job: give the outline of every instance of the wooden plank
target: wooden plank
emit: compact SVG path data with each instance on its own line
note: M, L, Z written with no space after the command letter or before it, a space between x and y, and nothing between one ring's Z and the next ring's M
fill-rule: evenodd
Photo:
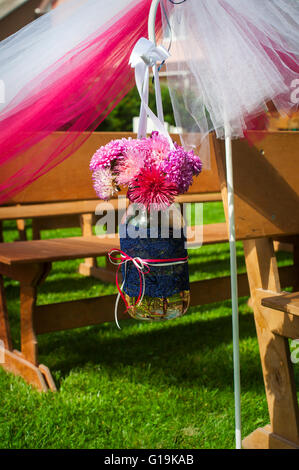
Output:
M75 237L58 239L40 240L36 240L24 242L4 243L0 244L0 262L8 264L13 264L35 262L56 261L61 260L92 257L105 255L111 248L119 247L119 237L117 233L110 236L105 236ZM203 226L203 240L205 244L215 243L219 243L227 241L227 229L225 224L211 224ZM194 239L194 227L188 227L187 233L190 246L198 243L198 240Z
M119 247L119 234L112 234L112 235L77 237L64 238L60 239L36 240L24 242L4 243L0 244L0 262L10 265L22 263L41 262L94 257L105 255L110 249ZM203 242L204 245L218 243L223 243L228 242L227 227L225 223L222 224L210 224L199 226L196 232L194 227L188 227L187 232L188 248L197 247L201 240L196 239L195 235L202 232Z
M114 308L116 299L116 295L106 296L65 302L53 304L37 306L36 309L36 333L41 334L49 332L64 330L109 322L114 320ZM123 314L120 306L118 319L130 318L128 314Z
M202 226L187 226L187 242L188 248L196 247L201 240L198 240L198 235L202 230L202 244L205 245L213 244L222 243L228 242L228 238L227 227L225 223L219 223L215 224L206 224Z
M95 237L75 237L62 239L40 240L36 240L24 242L4 243L0 245L0 262L10 265L22 264L26 264L34 262L40 262L64 260L83 258L94 256L104 256L110 248L114 247L114 240L105 239L101 240Z
M56 392L57 390L54 380L50 371L49 368L42 364L39 364L38 368L42 373L46 381L48 386L51 391Z
M4 343L5 348L9 350L12 350L12 342L10 330L10 325L9 325L7 308L6 299L3 280L3 276L1 274L0 277L0 338Z
M299 339L299 317L282 311L276 310L263 306L261 308L263 316L269 330L275 335L286 338L293 339ZM261 299L265 297L265 290L260 292ZM271 295L270 291L267 295Z
M263 306L284 312L289 313L293 315L299 316L299 291L294 293L289 293L281 294L276 296L263 298L261 302Z
M81 275L86 276L90 276L100 280L104 282L115 282L116 273L115 265L109 264L106 260L106 267L91 266L85 263L81 263L79 266L78 271Z
M221 192L206 192L202 193L196 192L189 193L182 195L178 196L175 198L175 202L182 203L198 203L203 202L201 203L210 202L222 202L222 199Z
M30 265L28 270L25 266L20 266L20 270L24 271L24 277L20 284L20 318L21 340L21 352L24 359L37 366L38 365L37 354L37 341L35 329L36 315L36 310L37 288L46 277L51 268L51 263L44 263L42 264L38 264Z
M251 140L255 144L251 145L245 139L233 141L233 160L235 188L236 235L238 239L249 239L269 236L299 234L299 172L293 170L299 167L299 132L253 132L248 133ZM225 168L225 150L223 141L215 141L216 155L224 205L227 221L228 216Z
M80 227L80 214L65 214L65 215L45 217L39 218L33 218L32 223L32 228L33 232L39 233L43 230L47 230L65 228L69 228ZM33 237L33 239L40 239L40 235L39 237Z
M285 450L289 449L299 449L298 443L291 442L276 434L271 431L271 426L268 425L263 428L259 428L257 429L242 441L242 445L243 449L281 449Z
M82 236L92 236L93 234L93 215L91 214L83 214L80 216L80 220ZM97 263L96 258L86 258L84 261L84 265L88 267L96 267Z
M65 302L38 306L36 308L36 333L39 334L93 325L100 324L105 322L114 321L114 310L116 295L106 296ZM204 280L191 283L191 306L202 305L226 300L230 298L230 276ZM247 275L246 273L238 275L239 296L249 296L249 289ZM281 272L288 285L292 280L293 271L291 267L282 267ZM122 315L122 308L120 303L119 312L119 318L130 318L126 315Z
M105 202L98 199L86 200L80 200L82 201L60 202L53 203L48 202L37 204L23 204L4 206L0 206L0 220L31 219L41 219L41 228L60 227L64 227L63 223L63 219L66 215L73 216L90 213L94 214L98 205L101 204L101 208L105 209ZM207 192L197 193L190 193L176 197L175 202L183 203L206 202L213 202L222 201L221 193L217 192L205 193ZM106 205L110 210L112 206L116 211L118 208L118 199L112 199ZM47 220L50 217L56 217L52 224L49 227ZM73 221L66 225L72 227L71 223L75 222L74 226L78 226L78 222L77 219L70 219Z
M20 302L21 306L20 310L21 330L21 348L22 354L26 360L33 364L37 366L38 365L37 358L37 340L34 327L35 306L36 302L37 291L36 286L25 286L21 284L20 291Z
M6 371L11 372L16 375L24 378L28 383L32 385L40 391L46 392L49 389L45 380L42 373L37 366L23 358L21 354L16 351L10 351L6 349L4 351L4 363L0 364Z
M211 303L224 301L231 298L231 284L230 275L217 278L203 280L190 283L191 289L191 306L204 305ZM296 276L296 271L293 266L287 266L279 268L279 274L281 278L281 283L283 287L290 287L294 281L294 277ZM239 297L244 297L250 295L247 273L238 275L238 293Z
M24 241L28 240L27 239L26 230L26 223L24 219L17 219L17 227L19 234L19 240Z
M90 200L95 199L95 193L92 184L89 163L91 157L98 148L113 139L117 139L125 137L135 137L136 135L132 133L108 133L93 132L95 133L83 133L81 137L87 139L79 149L70 157L65 160L46 174L34 182L23 191L15 196L8 202L11 204L21 204L66 201ZM211 168L203 171L200 177L196 178L189 192L194 193L204 193L219 192L220 187L216 167L213 145L211 141ZM54 133L35 146L32 151L37 155L43 146L55 146L55 142L62 133ZM9 174L5 171L0 174L0 182L6 180L15 169L12 162L9 167ZM175 141L179 142L179 135L171 135ZM29 155L24 155L24 159L29 158ZM200 149L196 150L200 153ZM84 213L89 212L85 210Z
M12 220L20 218L26 219L27 218L45 218L53 216L78 215L85 213L94 213L98 205L101 201L98 199L84 200L69 202L62 202L25 205L11 206L0 206L0 218L3 220ZM111 203L116 206L117 201L112 200Z
M294 265L296 268L296 272L297 274L295 283L291 286L293 286L293 291L299 291L299 236L297 236L293 242L293 255Z

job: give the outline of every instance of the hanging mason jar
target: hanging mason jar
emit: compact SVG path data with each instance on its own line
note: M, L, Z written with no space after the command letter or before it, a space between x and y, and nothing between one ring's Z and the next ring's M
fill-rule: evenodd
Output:
M131 204L120 227L120 242L121 250L127 257L127 261L122 263L122 269L123 283L122 288L125 298L128 313L135 319L157 321L173 319L186 314L190 301L190 292L188 266L188 254L185 246L186 240L184 233L183 220L180 210L174 205L163 211L149 211L143 206Z
M118 274L121 268L123 280L121 285L117 274L116 281L119 294L115 306L115 319L118 327L117 313L120 299L124 302L126 311L134 318L149 321L161 321L176 318L186 314L190 301L190 293L188 269L188 257L182 216L179 208L174 205L175 198L187 192L193 181L193 177L201 174L202 162L193 150L185 149L173 141L166 128L164 121L157 63L165 61L169 56L168 51L161 46L156 46L145 38L140 38L133 49L130 59L131 66L135 68L136 85L141 99L141 103L137 139L131 137L114 140L99 148L92 157L90 164L95 191L101 199L108 200L115 195L120 188L126 188L128 198L131 203L119 228L121 249L115 248L108 253L111 262L118 265ZM148 106L149 67L153 70L155 88L157 117ZM147 116L151 119L156 130L147 137Z

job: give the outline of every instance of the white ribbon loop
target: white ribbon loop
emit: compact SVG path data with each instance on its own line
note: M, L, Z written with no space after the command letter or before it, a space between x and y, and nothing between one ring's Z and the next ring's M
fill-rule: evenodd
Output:
M153 67L157 62L162 62L170 57L170 53L162 46L155 46L153 42L150 41L145 38L140 38L134 47L130 57L129 62L132 68L135 68L137 64L143 61L149 68L149 66Z
M136 44L131 54L129 63L135 70L135 78L136 84L141 100L140 116L139 121L138 138L146 137L147 117L151 119L157 131L168 139L171 147L173 149L174 145L170 136L165 127L163 113L163 109L161 95L157 63L165 61L170 55L168 51L162 46L155 46L155 44L145 38L141 38ZM152 67L155 80L155 90L158 118L148 106L148 98L149 90L148 86L149 76L149 67Z

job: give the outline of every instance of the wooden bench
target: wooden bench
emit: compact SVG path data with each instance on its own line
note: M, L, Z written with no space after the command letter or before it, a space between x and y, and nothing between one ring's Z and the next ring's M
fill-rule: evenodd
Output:
M4 353L5 361L2 365L5 369L23 377L30 383L42 391L49 389L57 390L48 367L38 363L37 335L50 332L98 324L114 320L114 307L116 296L111 295L88 299L37 306L37 288L45 280L51 269L51 262L105 255L109 249L119 247L119 239L117 234L112 238L91 236L87 237L75 237L59 239L24 241L0 244L0 338L4 343L5 348ZM3 282L3 275L7 276L20 282L21 351L14 351L10 331ZM215 243L215 237L218 243L224 242L227 237L226 225L222 223L222 234L219 233L219 228L212 224L203 227L203 236L206 243ZM207 299L207 292L198 293L199 289L196 282L194 288L197 293L193 298L193 303L205 303ZM224 288L228 286L228 279L224 277ZM130 318L120 313L119 318ZM190 238L190 245L194 243ZM209 281L205 286L209 288Z
M276 132L272 133L260 132L254 146L250 146L243 140L233 142L233 158L235 189L236 223L236 235L239 240L244 240L244 250L262 366L271 425L256 430L242 441L244 448L260 448L264 449L275 448L299 448L299 414L293 367L288 340L299 338L299 292L287 293L282 292L283 282L278 268L273 246L273 238L287 236L289 241L294 245L294 272L297 281L289 286L294 285L296 292L299 288L299 132ZM226 200L225 158L223 145L216 141L216 155L226 215L228 215Z
M5 205L0 207L0 227L3 220L16 220L21 240L26 240L26 219L32 219L33 239L40 239L42 230L57 228L81 227L83 236L91 236L97 219L95 214L96 208L100 202L93 189L89 167L90 158L97 149L111 140L126 137L135 137L133 133L111 133L93 133L77 152L48 173L37 180ZM195 181L188 194L178 197L177 202L208 202L221 201L220 187L216 167L215 157L212 144L211 168L204 171ZM79 266L79 272L84 275L90 275L105 281L113 281L114 271L110 264L104 268L98 267L96 258L88 258ZM54 145L58 134L53 134L48 139L47 145ZM0 180L4 180L6 176L3 172L0 176ZM178 135L172 135L174 140L179 141ZM111 202L117 207L117 199ZM219 228L221 236L221 226Z
M24 241L0 244L0 339L4 341L5 347L5 359L4 368L21 376L40 390L55 389L55 385L50 372L45 365L38 364L37 335L49 332L97 324L113 320L115 295L37 306L38 286L44 281L50 271L52 262L80 258L92 258L105 255L110 248L117 247L119 242L117 233L113 238L89 236L75 237L60 239ZM21 351L14 351L10 333L8 316L3 285L3 276L7 276L20 282ZM228 299L230 295L230 280L229 275L221 278L203 280L191 283L191 306L201 305L213 302L218 302ZM227 231L226 224L212 224L202 226L204 244L221 243L227 241ZM288 266L280 269L280 275L283 287L292 285L297 271L297 266ZM238 275L239 296L249 296L249 287L246 273ZM27 205L28 217L34 216L35 205ZM194 240L189 236L189 245L193 246ZM75 204L72 210L76 213L77 209ZM13 208L2 207L3 211ZM18 207L12 210L19 211ZM186 198L193 197L188 194ZM125 317L120 314L120 319Z

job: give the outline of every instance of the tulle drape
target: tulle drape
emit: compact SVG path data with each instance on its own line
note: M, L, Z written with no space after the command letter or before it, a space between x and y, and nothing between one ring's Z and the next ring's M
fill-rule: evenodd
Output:
M131 51L139 38L147 35L147 21L151 0L69 0L53 11L33 22L11 37L0 43L0 78L5 85L5 103L0 106L0 203L5 201L69 156L88 138L90 132L96 128L134 84L133 72L128 64ZM49 138L53 132L65 131L55 139L55 145L49 143Z
M197 144L196 137L200 134L204 136L213 129L220 139L226 134L232 137L243 137L248 124L257 116L267 110L267 103L271 100L279 111L289 112L298 106L295 87L299 90L299 10L299 2L295 0L187 0L183 3L175 5L166 0L162 0L164 11L163 21L165 44L169 44L170 35L172 60L167 63L168 79L177 125L187 133L189 138L184 144Z

